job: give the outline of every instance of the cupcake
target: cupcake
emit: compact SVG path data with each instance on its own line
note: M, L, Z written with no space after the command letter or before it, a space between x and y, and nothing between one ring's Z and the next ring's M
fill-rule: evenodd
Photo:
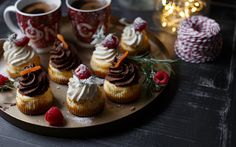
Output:
M118 39L115 35L111 34L108 34L103 41L95 46L95 50L92 55L90 63L91 68L95 75L96 75L99 77L100 77L104 78L108 72L109 67L111 66L113 61L117 55L117 52L116 47L117 47L119 43Z
M134 20L133 24L126 26L123 31L121 38L120 45L120 50L123 51L128 51L129 53L129 55L139 55L144 53L150 50L150 46L147 35L146 31L145 31L147 26L147 22L142 19L142 18L139 17Z
M82 64L75 70L73 77L74 78L71 78L68 84L67 99L67 107L70 113L71 113L77 116L91 116L96 114L102 111L104 107L105 101L102 97L102 93L98 85L102 84L103 82L104 81L94 76L91 76L90 72L86 66Z
M7 65L7 69L6 69L8 73L11 78L16 78L20 76L20 72L25 69L24 68L24 67L31 63L35 64L36 65L40 65L40 59L39 57L33 49L28 45L29 40L30 39L25 36L22 37L18 39L16 34L13 34L5 41L3 46L4 52L4 60L6 61Z
M139 79L140 77L138 73L138 70L135 64L130 61L123 56L128 56L127 51L122 57L109 68L109 71L106 77L105 76L104 89L105 93L110 100L114 102L121 103L127 103L135 100L139 97L140 93L140 89L141 85L140 86Z
M21 72L21 77L19 77L19 84L17 88L16 97L16 103L19 110L23 113L29 115L33 115L40 114L45 112L51 107L53 100L53 96L51 90L49 86L49 80L48 80L46 72L42 70L41 66L35 66L32 64L24 68L26 69Z
M57 37L57 39L54 44L54 48L50 51L50 57L48 69L48 73L51 80L55 81L57 83L62 84L66 84L68 83L70 78L72 77L73 73L72 73L75 68L80 64L80 59L72 52L70 47L65 41L62 35L58 34Z

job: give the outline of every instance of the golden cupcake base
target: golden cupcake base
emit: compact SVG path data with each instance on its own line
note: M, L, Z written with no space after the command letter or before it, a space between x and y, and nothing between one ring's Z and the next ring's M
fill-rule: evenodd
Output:
M48 70L48 74L51 80L59 84L66 85L68 84L69 80L73 75L72 71L60 71L56 69L49 63Z
M106 80L105 79L104 85L104 89L105 93L110 100L117 103L128 103L138 99L140 95L141 89L141 85L139 84L132 85L124 87L118 87L115 85Z
M48 90L43 94L39 96L33 97L31 97L25 96L20 93L18 89L17 88L16 99L16 104L19 110L23 113L29 115L36 115L45 113L52 105L53 101L53 96L50 88L48 88Z
M104 108L105 102L104 98L98 98L100 97L96 98L92 100L85 100L81 102L75 102L70 100L70 98L68 98L66 99L67 103L67 107L70 113L72 113L74 115L82 117L89 116L93 116L101 112Z

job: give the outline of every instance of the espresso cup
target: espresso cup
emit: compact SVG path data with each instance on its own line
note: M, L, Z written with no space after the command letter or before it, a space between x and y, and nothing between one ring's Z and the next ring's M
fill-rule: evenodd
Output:
M75 33L78 39L80 44L85 46L90 44L92 40L92 36L98 31L96 30L100 28L103 26L105 33L108 29L109 22L110 20L111 10L110 6L111 4L111 0L66 0L66 4L68 8L68 15Z
M59 32L59 25L61 14L60 8L61 6L61 0L18 0L15 4L14 6L8 6L4 11L4 18L5 22L9 28L9 29L15 33L20 34L24 33L29 39L30 37L30 45L39 53L43 53L48 52L50 48L53 44L55 40L56 36ZM16 13L16 15L18 26L14 24L10 16L10 12L12 12Z

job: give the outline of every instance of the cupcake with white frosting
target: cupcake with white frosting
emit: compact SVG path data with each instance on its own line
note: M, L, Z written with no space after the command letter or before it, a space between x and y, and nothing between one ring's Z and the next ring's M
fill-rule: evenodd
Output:
M119 41L118 39L115 35L111 34L110 34L105 37L105 39L100 43L96 44L95 49L95 50L92 55L90 63L91 68L95 75L96 75L99 77L100 77L104 78L108 72L109 67L113 64L112 63L117 55L117 49L116 49L119 43Z
M128 51L129 53L129 55L139 55L148 51L149 51L150 47L150 45L148 41L148 38L146 32L147 22L141 18L139 17L137 18L136 18L132 24L125 27L124 29L121 37L120 48L121 51Z
M70 113L71 113L77 116L91 116L96 114L102 111L104 107L105 101L102 97L102 93L98 85L101 85L104 81L94 76L91 76L91 74L87 67L85 65L81 64L75 71L75 72L72 78L71 77L68 84L67 99L67 107Z
M16 34L13 34L5 41L3 46L4 52L4 59L7 63L7 69L6 69L11 78L16 78L20 76L20 72L25 69L24 68L24 67L30 64L30 63L36 65L36 66L42 64L40 63L40 59L39 57L33 49L28 45L29 40L30 39L25 36L18 39Z

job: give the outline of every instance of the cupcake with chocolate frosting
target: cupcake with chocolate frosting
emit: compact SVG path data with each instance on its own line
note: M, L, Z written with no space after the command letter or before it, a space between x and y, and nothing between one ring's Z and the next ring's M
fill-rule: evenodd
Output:
M80 64L80 59L73 53L68 45L64 40L63 36L59 34L57 36L58 39L55 42L54 46L56 46L50 52L50 59L48 69L49 77L54 81L60 84L66 84L69 82L69 78L71 78L73 74L73 70Z
M68 84L67 99L67 107L70 113L71 113L78 116L91 116L96 114L102 111L104 107L105 101L102 97L102 94L99 85L103 84L103 80L91 75L90 71L88 69L85 65L81 64L75 71L73 78L71 78Z
M122 34L121 39L120 46L120 50L126 52L124 51L128 51L129 53L129 55L139 55L144 53L150 50L150 46L147 35L146 31L147 23L146 21L139 17L135 19L133 23L125 27Z
M5 41L3 46L4 54L3 53L4 59L7 63L7 71L11 78L16 78L20 76L20 72L25 69L24 68L24 67L31 63L35 64L36 65L40 65L40 59L36 52L28 45L28 43L30 39L25 36L19 38L18 39L16 34L13 34Z
M109 71L105 79L104 86L104 90L108 98L112 101L119 103L127 103L135 100L139 97L140 93L140 85L139 81L140 77L138 71L137 66L133 63L126 59L121 57L117 62L116 60L110 68L109 67Z
M53 96L51 90L49 86L49 80L48 80L46 72L40 67L42 66L36 66L32 64L30 65L25 67L25 69L21 72L21 76L19 79L19 84L17 88L16 101L17 106L20 111L25 114L31 115L44 113L45 112L51 107L53 100Z

